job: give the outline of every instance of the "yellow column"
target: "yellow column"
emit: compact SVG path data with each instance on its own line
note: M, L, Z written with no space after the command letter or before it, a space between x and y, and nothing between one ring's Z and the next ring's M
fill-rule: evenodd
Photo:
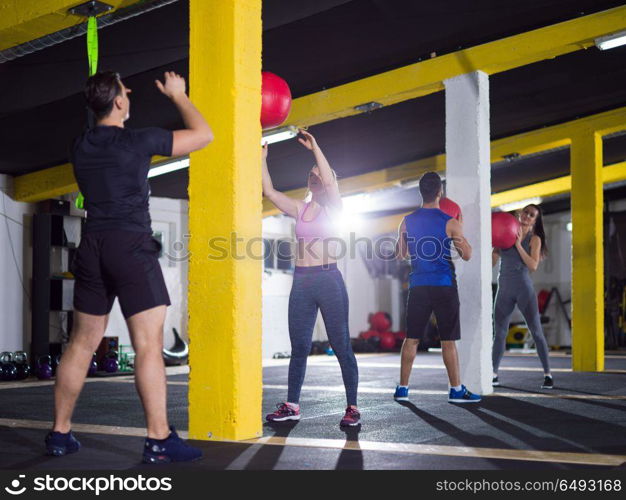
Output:
M574 371L604 371L604 285L603 240L603 178L602 137L591 129L572 138L571 151L571 171L572 187L571 194L572 208L572 367Z
M261 45L262 41L261 0L190 0L190 53L189 84L192 99L213 127L216 140L203 150L192 154L190 162L189 195L190 258L188 300L190 345L189 436L195 440L248 439L261 435L262 368L261 359L261 285L262 269L259 254L260 243L254 246L258 258L245 257L246 243L261 236L261 136L260 117L261 95ZM244 241L237 249L231 248L231 241Z

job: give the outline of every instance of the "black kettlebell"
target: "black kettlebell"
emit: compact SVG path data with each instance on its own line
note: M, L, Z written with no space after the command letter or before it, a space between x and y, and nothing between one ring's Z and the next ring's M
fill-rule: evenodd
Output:
M110 373L114 373L118 371L120 367L118 360L118 353L114 350L110 350L105 356L103 362L103 368L106 372Z
M51 356L47 355L43 355L37 359L36 372L37 377L41 380L47 380L52 378L52 361Z
M0 378L4 381L12 381L17 379L17 370L14 362L13 361L13 353L6 351L1 353L0 354Z
M56 371L60 362L62 354L57 354L52 357L52 362L51 366L52 370L52 375L54 376L56 375Z
M16 366L17 374L17 379L22 380L28 378L30 374L30 367L28 363L28 357L25 351L16 351L13 356L13 360Z
M98 370L98 365L96 360L97 354L95 353L94 352L92 360L88 369L88 376L95 376L95 375Z

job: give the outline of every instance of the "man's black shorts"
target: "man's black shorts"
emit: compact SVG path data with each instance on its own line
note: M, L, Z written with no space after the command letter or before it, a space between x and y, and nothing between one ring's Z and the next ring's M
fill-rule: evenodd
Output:
M160 305L170 305L169 297L158 259L161 248L161 244L148 233L117 230L91 232L83 235L72 265L72 271L75 277L74 296L74 308L78 311L95 315L104 315L110 313L115 297L118 297L123 314L125 318Z
M437 327L440 339L444 341L460 339L459 301L458 292L456 286L417 286L410 288L407 303L407 337L414 339L424 339L426 328L433 311L437 322Z

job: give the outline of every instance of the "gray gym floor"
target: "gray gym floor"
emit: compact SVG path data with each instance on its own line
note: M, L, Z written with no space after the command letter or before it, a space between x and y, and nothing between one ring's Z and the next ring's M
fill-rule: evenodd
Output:
M611 356L606 359L606 373L574 373L569 370L571 358L558 354L551 357L556 387L552 391L540 389L542 374L537 356L506 355L500 373L501 386L479 405L454 406L446 401L447 381L439 353L420 353L416 358L409 403L398 403L391 399L398 375L399 358L397 354L359 356L361 427L347 430L339 428L339 421L346 406L339 368L334 357L311 356L301 400L302 421L264 426L265 442L226 443L196 442L206 453L201 461L184 466L194 469L525 469L624 468L626 459L626 356ZM75 432L84 446L80 453L59 459L43 456L42 441L52 414L52 386L29 382L7 384L0 382L0 446L11 453L0 453L0 469L129 469L146 467L139 463L142 440L143 415L132 381L119 379L91 380L85 387L75 414L75 425L84 427L84 432ZM278 360L265 367L263 415L286 397L287 360ZM168 375L170 421L182 432L187 429L187 374ZM114 426L120 430L100 429L95 426Z

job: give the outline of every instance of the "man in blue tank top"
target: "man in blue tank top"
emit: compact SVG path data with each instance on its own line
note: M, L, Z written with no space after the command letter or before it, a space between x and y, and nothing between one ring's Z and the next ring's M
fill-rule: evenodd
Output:
M400 382L393 397L398 401L408 401L408 383L419 340L423 339L431 314L435 314L442 347L442 353L450 384L449 403L475 403L481 400L480 396L473 394L461 383L458 356L455 340L460 340L459 300L451 248L453 244L459 257L466 261L470 259L472 250L463 233L461 223L440 210L439 201L443 192L441 179L436 172L428 172L420 178L419 187L423 202L422 207L405 217L400 226L397 247L397 257L404 259L410 258L411 266L409 297L407 303L407 337L402 345Z

